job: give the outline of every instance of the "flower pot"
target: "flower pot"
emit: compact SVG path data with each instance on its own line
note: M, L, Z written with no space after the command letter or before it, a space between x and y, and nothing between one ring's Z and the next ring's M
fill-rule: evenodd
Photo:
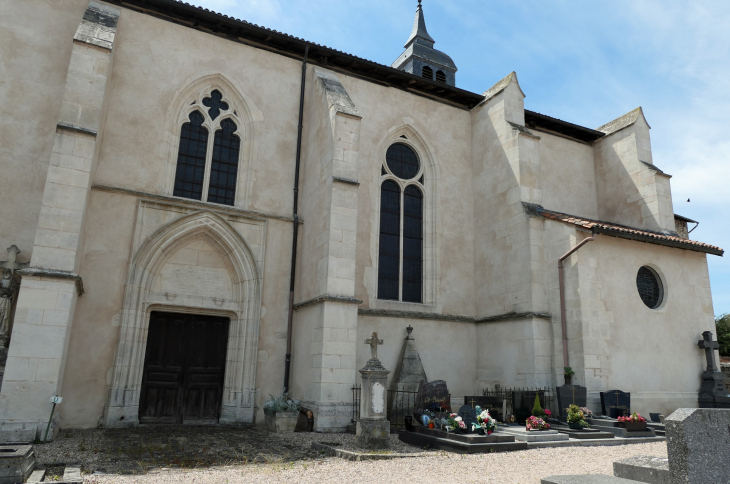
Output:
M569 428L575 430L582 430L583 427L582 427L580 423L568 423Z
M572 376L564 375L565 385L571 385L572 380Z
M265 420L267 429L272 432L294 432L299 414L299 411L288 411L286 412L274 412L273 415L267 414L265 416Z
M485 435L485 432L483 428L478 428L477 431L478 434L481 435Z
M434 429L435 427L434 423L432 420L428 425L429 429Z
M619 422L617 427L624 428L628 431L647 431L647 422Z
M454 430L455 435L456 433L457 435L462 433L462 429L458 427Z

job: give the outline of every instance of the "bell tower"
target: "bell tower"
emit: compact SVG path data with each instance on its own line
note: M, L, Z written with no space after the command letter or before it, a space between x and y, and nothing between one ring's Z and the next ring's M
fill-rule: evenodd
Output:
M457 69L452 59L446 54L433 48L435 40L427 33L421 0L418 0L418 5L412 31L405 45L405 52L401 54L391 67L416 75L455 87L455 74Z

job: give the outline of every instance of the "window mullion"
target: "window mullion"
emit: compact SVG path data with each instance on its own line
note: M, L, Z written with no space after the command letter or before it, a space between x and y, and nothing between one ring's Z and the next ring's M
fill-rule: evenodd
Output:
M403 301L402 293L403 295L403 272L404 262L403 257L404 253L403 249L404 233L404 190L401 186L400 195L400 223L399 232L400 230L399 239L399 280L398 301Z
M212 165L212 155L215 143L215 136L216 130L214 126L211 126L209 138L209 142L207 146L204 173L203 187L202 194L202 201L207 202L208 200L210 177Z

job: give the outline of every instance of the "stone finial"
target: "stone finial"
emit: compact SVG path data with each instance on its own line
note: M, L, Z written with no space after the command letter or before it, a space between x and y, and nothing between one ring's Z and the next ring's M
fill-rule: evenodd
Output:
M413 327L409 325L406 329L407 333L406 340L411 340L415 339L411 336L412 330L413 332Z

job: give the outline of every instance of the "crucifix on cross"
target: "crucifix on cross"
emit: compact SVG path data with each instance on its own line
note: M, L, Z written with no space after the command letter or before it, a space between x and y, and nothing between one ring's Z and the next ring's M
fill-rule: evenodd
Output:
M702 333L703 339L698 341L699 348L705 350L706 355L707 367L706 371L710 371L714 372L718 370L715 360L714 350L719 349L719 343L712 340L712 331L706 331Z
M383 344L383 340L378 338L377 332L372 332L371 338L365 339L365 344L370 345L371 349L371 360L377 360L377 346Z

